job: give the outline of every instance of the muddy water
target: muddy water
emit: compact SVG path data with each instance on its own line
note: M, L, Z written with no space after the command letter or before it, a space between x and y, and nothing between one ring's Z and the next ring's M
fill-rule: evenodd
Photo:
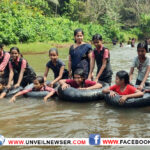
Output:
M140 138L148 138L150 134L150 107L140 108L125 109L119 108L115 108L106 104L102 101L91 102L82 104L80 103L65 102L58 99L57 98L53 99L46 104L41 100L26 98L20 98L13 104L9 104L8 101L10 99L5 99L0 101L0 133L6 137L31 137L36 138L41 137L51 137L55 138L59 137L74 138L72 137L81 138L88 138L90 134L95 133L99 133L103 137L120 137L125 138L129 137ZM133 58L136 54L136 50L134 48L130 48L126 47L122 48L116 46L112 47L111 54L111 59L112 67L114 72L113 81L114 83L115 73L119 70L124 69L128 72ZM24 56L30 64L36 71L38 75L43 75L43 71L45 70L45 64L48 60L47 54L38 55L26 55ZM100 147L11 147L1 147L1 149L19 149L30 150L53 149L60 150L89 149L93 149L95 150L100 149ZM103 149L142 149L142 147L101 147ZM68 52L64 50L60 50L60 55L67 64L67 56ZM53 77L52 73L50 72L49 78L52 79ZM149 147L145 147L144 149L149 149Z

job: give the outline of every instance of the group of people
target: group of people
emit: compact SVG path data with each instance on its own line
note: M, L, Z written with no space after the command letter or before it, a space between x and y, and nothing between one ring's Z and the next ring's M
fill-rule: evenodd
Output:
M33 69L29 66L28 62L24 59L17 47L12 47L9 53L4 51L3 44L0 44L0 90L1 92L0 99L4 98L7 93L12 87L16 88L20 86L24 87L30 83L34 83L34 87L30 89L24 90L17 93L11 98L10 102L14 102L18 96L23 95L29 92L34 91L48 91L49 93L44 98L45 102L53 95L58 91L54 87L55 83L59 83L63 90L70 86L82 90L103 88L103 82L108 83L110 86L109 88L103 90L103 93L107 93L114 97L117 94L121 95L120 103L124 103L128 98L138 97L143 96L144 92L143 93L144 86L150 86L150 58L146 56L146 43L139 43L137 47L137 51L138 55L133 61L129 74L124 70L117 72L116 76L115 85L111 86L111 84L113 72L111 68L110 58L110 54L108 48L103 47L102 36L99 34L95 34L92 38L92 42L95 47L93 50L91 45L86 43L83 41L84 33L82 29L76 29L74 32L74 37L75 43L71 46L69 51L68 70L65 68L65 64L59 57L58 50L55 48L51 48L49 51L49 57L50 59L46 65L44 76L37 76ZM134 70L134 68L138 68L138 76L136 82L137 88L130 84ZM48 85L45 84L48 74L50 68L54 74L54 80ZM95 78L93 74L95 65L95 61L97 66L97 72Z

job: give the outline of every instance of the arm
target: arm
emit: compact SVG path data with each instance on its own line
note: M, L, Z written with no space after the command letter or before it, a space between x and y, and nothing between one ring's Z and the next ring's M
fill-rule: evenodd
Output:
M65 66L62 66L60 69L59 75L56 79L52 81L50 85L52 86L50 87L53 87L53 83L54 84L60 80L60 78L61 80L64 72Z
M3 61L0 65L0 72L3 72L5 68L9 61L10 57L11 56L7 53L6 52L3 60Z
M109 89L111 88L107 88L103 90L102 89L102 93L106 94L110 94L111 97L113 97L117 95L117 93L111 90Z
M70 85L66 83L66 79L62 79L64 80L60 80L59 82L63 90L69 87Z
M55 94L55 90L52 91L44 97L44 102L47 102L48 98L49 98Z
M0 95L0 99L2 99L6 96L6 92L2 92Z
M99 73L97 75L95 81L96 79L96 83L103 72L106 67L107 61L107 59L103 58L102 68L101 66Z
M134 94L124 95L120 98L119 102L122 104L123 103L129 98L133 98L142 97L144 94L145 93L138 90L136 90L136 92Z
M31 89L26 89L28 90L24 90L17 93L11 98L9 102L14 102L18 96L20 96L29 92L33 90Z
M22 68L20 73L19 76L18 81L14 86L15 88L20 86L20 85L22 81L25 70L25 69Z
M46 81L49 70L49 69L50 68L46 67L44 75L44 81Z
M95 89L102 88L102 84L98 83L96 83L96 84L85 89Z
M9 78L7 86L8 90L10 88L12 79L13 79L14 73L12 68L9 68L10 72L9 74Z
M92 53L91 51L88 55L88 57L90 61L90 69L88 77L88 78L90 81L92 77L93 67L93 60Z
M129 80L131 83L132 79L134 70L134 67L131 67L129 75Z
M150 66L148 66L143 80L142 81L139 87L137 88L140 90L142 90L147 79L149 75L150 71Z
M72 76L71 65L72 64L71 60L71 56L69 55L68 68L69 74L69 78L73 77Z

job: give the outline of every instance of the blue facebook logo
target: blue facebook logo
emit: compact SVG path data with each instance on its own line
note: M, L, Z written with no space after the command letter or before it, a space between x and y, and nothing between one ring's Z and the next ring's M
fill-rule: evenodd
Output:
M89 144L92 145L100 145L100 135L98 134L90 134L89 139Z

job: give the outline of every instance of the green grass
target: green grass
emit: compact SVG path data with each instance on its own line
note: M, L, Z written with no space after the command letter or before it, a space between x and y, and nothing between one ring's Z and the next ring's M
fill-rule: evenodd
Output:
M7 51L9 51L11 47L15 47L14 46L19 48L22 54L23 53L29 53L27 52L34 53L47 52L50 48L55 47L57 47L59 49L66 48L70 48L68 47L72 44L70 43L64 43L48 42L35 42L33 43L24 43L12 44L8 46L7 45L4 49Z

